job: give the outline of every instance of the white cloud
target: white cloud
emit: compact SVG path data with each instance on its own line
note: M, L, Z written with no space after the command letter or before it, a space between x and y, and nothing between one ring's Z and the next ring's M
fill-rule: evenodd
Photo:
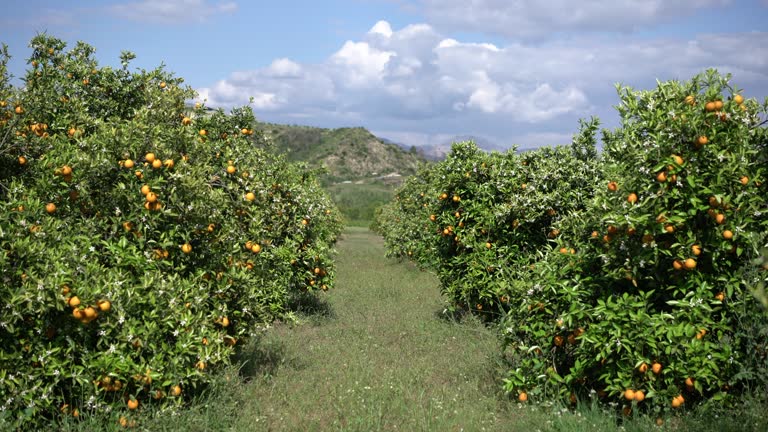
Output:
M392 30L390 24L386 21L377 21L377 23L369 30L369 34L374 35L378 34L388 38L392 36Z
M275 78L299 78L301 75L302 69L300 65L286 58L281 58L273 61L269 67L265 71L265 75Z
M347 41L342 48L338 51L330 58L330 62L335 65L338 72L346 78L348 86L357 87L363 87L377 84L382 77L382 73L388 61L396 53L389 51L382 51L376 48L372 47L366 42L357 42Z
M210 2L206 0L143 0L135 2L115 4L108 8L115 15L130 20L142 22L150 22L166 24L182 24L196 21L203 22L213 15L224 13L232 13L238 9L237 3L230 1Z
M629 32L671 20L678 17L691 15L701 9L728 5L732 0L591 0L576 2L569 0L552 0L548 1L530 0L414 0L416 7L422 10L428 20L445 29L492 33L513 37L546 37L557 33L575 31L596 31Z
M387 22L380 21L358 40L350 40L319 64L303 64L281 57L261 69L233 72L229 77L201 90L211 105L234 105L248 103L248 97L254 97L257 115L269 116L270 122L300 118L314 124L333 125L362 125L385 131L400 131L420 143L419 135L483 135L496 137L504 143L530 144L543 136L555 137L570 136L576 128L579 117L616 115L611 107L616 103L614 84L619 82L637 87L654 87L656 79L687 79L709 67L716 67L722 72L734 72L734 82L756 96L768 94L768 32L701 34L691 38L634 38L629 35L571 37L567 39L508 44L472 43L447 38L428 25L419 24L393 30Z

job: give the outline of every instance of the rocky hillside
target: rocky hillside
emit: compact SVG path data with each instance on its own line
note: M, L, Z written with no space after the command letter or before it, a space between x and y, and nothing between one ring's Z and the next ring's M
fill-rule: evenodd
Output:
M307 162L312 166L320 167L325 166L329 172L325 180L330 183L337 183L346 181L377 180L388 182L397 182L404 177L414 174L420 164L426 162L425 158L415 150L409 151L391 143L386 143L362 127L350 128L328 129L304 126L284 125L268 123L262 123L257 126L264 134L274 142L277 150L287 154L290 160Z

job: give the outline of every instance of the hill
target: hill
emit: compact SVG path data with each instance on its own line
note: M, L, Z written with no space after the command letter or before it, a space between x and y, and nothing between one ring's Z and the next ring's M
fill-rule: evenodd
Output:
M419 165L428 160L414 149L406 150L394 144L385 142L361 127L331 129L303 126L260 123L257 127L274 143L278 151L286 154L290 160L307 162L312 167L327 167L328 173L323 181L328 184L347 182L370 182L399 183L401 179L415 173Z

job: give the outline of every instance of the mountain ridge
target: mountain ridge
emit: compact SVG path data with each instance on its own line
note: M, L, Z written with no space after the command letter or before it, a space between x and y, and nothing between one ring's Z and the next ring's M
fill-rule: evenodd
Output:
M362 127L323 128L319 127L270 123L258 123L256 129L262 132L275 146L277 151L286 155L289 160L305 162L310 166L316 168L324 167L327 171L323 180L327 183L333 183L378 180L388 182L397 182L403 178L416 173L420 165L430 162L415 148L406 149L394 143L383 140Z

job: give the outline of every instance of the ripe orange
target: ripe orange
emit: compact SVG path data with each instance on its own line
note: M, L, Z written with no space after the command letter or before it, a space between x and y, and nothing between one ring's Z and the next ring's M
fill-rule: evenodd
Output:
M682 269L683 265L679 260L675 259L673 262L673 268L676 270L680 270Z
M23 166L24 165L28 162L27 161L26 157L22 156L20 156L19 155L18 160L19 165Z
M697 331L696 336L695 336L697 340L701 340L707 333L707 330L705 329L699 329L701 330Z
M681 157L677 155L672 155L672 157L674 161L677 165L682 166L684 163L684 159Z
M695 269L697 264L696 262L697 261L692 258L689 258L685 260L684 265L687 270L691 270Z
M191 253L192 249L192 246L188 243L186 243L181 246L182 253L188 254Z
M251 248L251 251L254 253L258 253L261 251L261 247L259 244L255 243L254 243Z
M85 316L84 312L82 310L75 308L72 312L73 317L78 320L81 320L86 317Z
M68 301L69 306L73 308L77 308L81 303L80 299L76 296L72 296Z
M101 300L97 302L98 307L102 312L106 312L110 310L111 308L111 302L108 300Z
M221 325L224 327L228 327L230 323L229 318L225 316L221 318Z
M716 223L721 224L723 224L725 221L725 215L720 213L716 213L715 215L715 219Z
M554 338L554 344L559 347L563 345L564 341L563 337L560 335L556 335Z
M616 192L614 191L618 190L618 185L615 181L611 181L608 183L608 187L609 191Z
M249 192L245 194L245 199L249 201L254 201L256 197L254 193L253 192Z
M182 122L183 125L188 125L192 123L192 120L188 117L183 117Z
M662 366L660 363L656 362L655 361L652 365L652 372L657 375L661 372L662 368Z
M702 146L707 144L708 142L708 138L705 136L699 136L696 143L698 146Z
M725 294L724 292L720 292L715 295L715 299L721 302L723 302L725 299Z
M658 182L663 183L667 181L667 176L665 172L663 171L662 171L657 174L656 179Z
M162 89L166 88L166 83L164 82L160 82L159 87Z
M686 387L690 390L690 389L694 388L694 381L692 377L688 377L687 379L686 377L685 383Z
M711 112L716 110L716 106L714 102L707 102L705 105L705 109L707 112Z
M236 168L232 165L228 165L226 169L226 172L230 174L234 174L236 172Z
M492 244L490 242L486 242L486 244L485 245L487 249L491 249L492 248Z
M127 406L129 410L135 410L138 408L139 404L139 402L135 399L129 399L127 402Z
M741 176L743 177L740 177L740 182L741 184L746 186L749 182L749 177L745 176Z
M68 176L72 174L72 169L70 166L66 165L64 165L61 169L61 174L64 176Z
M47 213L52 214L56 211L57 208L55 204L53 203L48 203L47 205L46 203L45 209Z
M454 203L455 202L458 202L462 199L457 195L454 195L452 199Z
M629 203L634 204L637 202L638 198L637 194L636 193L632 193L628 196L627 200Z
M201 129L199 132L199 135L204 137L205 136L207 135L207 131L205 129Z
M130 159L126 159L123 165L125 168L132 169L135 165L133 160Z
M431 222L432 220L433 222L436 221L436 216L435 214L431 214L429 218Z
M642 402L645 398L645 393L641 390L636 390L634 396L634 400L638 402Z
M525 402L528 400L528 396L526 392L520 392L519 396L518 397L519 402Z
M695 104L695 100L694 96L690 95L687 95L685 99L686 104L693 106Z
M744 97L738 94L733 97L734 102L738 105L741 105L744 101Z
M648 367L647 363L644 362L638 367L638 371L643 374L647 372L648 368Z
M440 200L444 200L448 198L448 197L447 193L442 193L439 197Z
M171 394L174 396L179 396L182 394L182 390L180 385L176 385L172 387Z
M568 253L568 249L564 247L560 248L559 252L562 254L566 254Z
M695 244L691 246L691 250L694 256L698 256L700 255L702 251L701 246Z
M723 238L724 238L727 240L728 240L732 239L734 235L732 231L728 230L724 230L722 234Z
M145 155L146 162L152 163L156 158L155 154L151 152L150 152Z
M672 399L672 406L673 408L677 408L681 406L684 402L685 401L682 395L678 395Z
M627 389L626 391L625 389L624 395L625 399L632 401L635 397L635 392L631 389Z
M24 113L24 109L19 105L18 104L15 108L15 113L18 114L22 114Z
M141 193L146 196L147 195L151 192L151 189L149 185L146 184L141 187Z
M664 228L667 233L674 233L675 229L673 225L671 224L666 224Z
M83 310L86 319L90 320L94 319L99 315L96 311L92 306L88 306Z
M163 166L163 162L159 159L155 159L151 164L154 169L159 169Z
M155 203L157 200L157 194L153 192L149 191L146 195L145 198L147 203Z
M716 100L715 102L714 100L715 110L717 111L721 111L724 105L724 104L722 100Z

